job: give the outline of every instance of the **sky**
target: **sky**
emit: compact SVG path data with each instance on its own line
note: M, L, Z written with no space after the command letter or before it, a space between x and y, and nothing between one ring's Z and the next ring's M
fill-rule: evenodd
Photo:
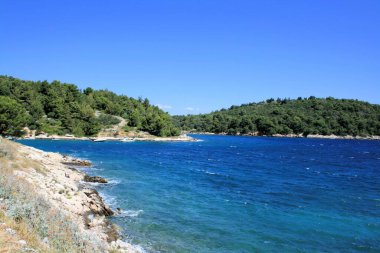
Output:
M291 98L315 96L322 97L352 98L380 104L380 1L376 0L267 0L263 1L247 0L195 0L181 1L165 0L83 1L0 0L0 75L8 75L28 80L55 80L76 84L81 90L89 86L98 89L106 89L136 98L141 96L173 115L205 113L243 103L257 102L270 98Z

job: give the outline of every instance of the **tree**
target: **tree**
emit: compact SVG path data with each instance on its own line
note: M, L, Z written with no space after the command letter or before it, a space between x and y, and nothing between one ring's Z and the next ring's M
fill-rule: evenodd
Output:
M139 127L137 128L141 127L141 117L139 112L138 109L134 109L132 113L131 113L129 117L129 121L128 124L133 127Z
M271 134L275 133L282 134L296 133L328 135L332 134L341 135L358 135L363 136L374 135L378 135L379 131L378 125L380 124L380 105L349 99L335 99L331 97L324 99L311 96L309 98L285 99L269 99L264 102L243 104L240 106L232 106L228 109L225 109L207 114L188 116L173 116L173 122L178 126L185 130L210 131L216 133L220 132L225 122L228 127L228 133L233 134L245 134L251 131L253 119L256 119L253 129L256 131L255 126L259 127L258 131L262 133Z
M291 128L292 129L294 133L298 134L303 132L305 128L304 124L301 118L297 116L294 116L293 118L289 120L288 124L289 128Z
M87 88L82 92L86 95L88 95L94 92L94 91L91 87L89 87Z
M54 134L62 134L71 133L77 135L93 135L110 124L116 124L116 115L127 119L129 124L134 126L139 130L147 131L152 134L159 135L178 135L179 129L174 126L170 116L155 106L150 105L149 100L140 98L136 99L130 98L124 95L119 95L107 90L95 90L91 88L86 88L82 93L76 85L63 83L56 81L50 83L46 81L39 82L25 81L16 78L5 76L0 76L0 96L5 96L14 100L30 115L29 120L26 124L29 128ZM105 119L100 119L95 117L95 111L100 111L102 116L108 113L109 117ZM5 119L9 121L8 117L3 112Z
M256 122L257 128L260 134L267 135L272 135L276 133L274 125L272 121L268 118L260 118L256 120Z
M22 128L25 127L28 120L28 116L25 109L15 100L8 97L0 96L0 135L7 135L20 136L22 133Z

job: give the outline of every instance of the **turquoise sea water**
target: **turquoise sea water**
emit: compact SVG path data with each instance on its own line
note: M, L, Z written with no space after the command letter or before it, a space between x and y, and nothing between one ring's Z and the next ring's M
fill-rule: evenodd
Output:
M130 143L112 142L97 143L88 141L20 141L25 144L49 151L61 152L93 161L95 168L85 169L89 174L102 176L112 180L108 185L95 186L113 208L120 207L125 211L111 219L121 226L126 240L141 246L148 252L342 252L380 252L380 141L301 139L253 137L236 137L199 135L203 142L176 143L134 142Z

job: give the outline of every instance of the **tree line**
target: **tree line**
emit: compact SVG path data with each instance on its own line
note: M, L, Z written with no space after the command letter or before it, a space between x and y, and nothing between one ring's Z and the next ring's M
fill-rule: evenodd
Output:
M328 135L332 134L342 136L348 135L357 136L366 136L375 135L380 136L380 105L372 104L365 102L351 99L319 98L312 96L308 98L288 99L269 99L262 102L245 104L238 106L232 106L228 109L224 109L207 114L180 116L174 116L173 121L176 126L184 130L199 132L226 133L231 135L256 134L260 135L289 134L301 134L305 136L311 134Z
M0 134L17 136L22 134L22 128L26 126L33 130L33 129L51 134L73 134L77 136L90 136L95 135L104 127L117 123L112 115L123 117L127 120L129 127L139 130L148 132L153 135L160 136L175 136L180 134L179 129L175 127L169 114L163 111L156 106L150 104L149 100L140 98L136 99L123 95L119 95L107 90L95 90L91 88L87 88L82 91L76 85L64 83L57 81L50 82L46 81L27 81L7 76L0 76ZM95 114L96 110L103 113L98 118Z

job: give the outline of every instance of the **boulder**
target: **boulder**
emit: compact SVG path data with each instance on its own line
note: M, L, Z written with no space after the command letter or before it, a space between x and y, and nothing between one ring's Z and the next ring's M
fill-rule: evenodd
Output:
M85 195L86 195L88 199L87 200L84 204L86 206L90 209L93 214L108 216L110 216L114 214L114 212L106 205L101 197L97 191L93 189L84 189L83 191Z
M108 183L108 181L106 179L99 176L90 176L86 175L84 176L84 180L85 182L100 183Z
M77 159L78 158L74 158L67 156L63 156L62 163L65 165L72 166L89 167L92 165L90 161Z

